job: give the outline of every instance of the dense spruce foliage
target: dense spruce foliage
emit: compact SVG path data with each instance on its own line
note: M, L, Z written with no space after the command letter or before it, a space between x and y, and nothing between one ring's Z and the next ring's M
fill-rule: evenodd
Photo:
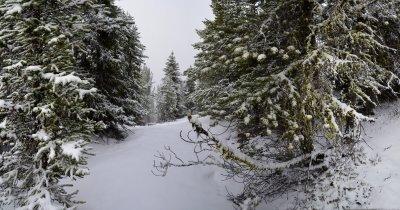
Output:
M380 100L396 98L399 87L398 71L399 28L397 7L394 1L381 2L367 1L329 1L317 2L305 0L284 2L276 1L214 1L213 6L216 19L212 21L206 21L207 28L199 33L204 41L195 45L201 51L197 57L196 67L200 88L196 94L202 108L217 119L237 121L243 132L266 135L277 134L288 143L301 139L298 143L300 152L311 152L315 131L323 130L325 134L332 138L345 135L340 128L354 123L359 115L356 111L363 113L372 113L373 109Z
M85 13L84 17L87 24L89 33L82 37L85 44L85 53L79 60L80 64L84 68L92 75L99 94L90 101L92 108L99 110L95 118L105 123L106 129L100 134L120 139L125 136L123 126L128 125L132 126L143 121L144 113L143 102L145 95L142 91L140 76L141 76L141 67L144 57L143 53L144 47L140 42L138 32L132 17L126 14L111 1L107 0L100 0L97 4L92 6L90 12Z
M140 68L143 57L143 47L140 43L137 31L132 18L126 15L119 9L115 7L113 1L84 1L0 0L0 150L0 209L9 204L24 209L63 209L75 207L77 203L73 199L74 194L65 189L67 185L59 183L61 179L68 178L74 180L88 174L86 163L88 152L87 145L95 134L121 137L121 126L134 124L140 120L143 114L140 101L143 97L140 81Z
M251 203L248 199L265 199L287 190L293 186L311 180L310 175L323 174L330 177L337 176L337 161L326 156L346 157L354 153L345 148L353 148L358 139L361 121L373 119L366 116L373 113L375 107L382 101L397 99L400 86L399 74L400 54L400 2L395 0L376 1L370 0L324 0L320 1L308 0L271 1L255 0L212 0L212 6L216 19L205 21L206 28L198 32L202 40L194 46L200 51L197 56L195 71L198 87L191 96L203 115L210 115L218 123L228 122L237 132L237 146L241 155L225 146L208 133L204 132L229 164L224 164L230 173L242 178L245 185L244 193L232 199L238 204ZM339 196L330 200L322 194L307 201L307 205L312 206L311 202L322 202L338 205L346 196ZM263 164L275 164L282 167L263 168ZM198 122L192 122L197 131L202 130ZM341 194L350 192L342 188Z

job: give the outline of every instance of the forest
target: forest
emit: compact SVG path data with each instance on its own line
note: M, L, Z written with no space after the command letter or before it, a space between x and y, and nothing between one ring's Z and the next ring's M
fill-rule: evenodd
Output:
M135 19L112 0L0 0L0 209L41 210L86 209L141 209L145 210L224 209L252 210L275 209L331 209L400 208L396 194L400 193L400 143L398 102L400 87L400 0L212 0L210 6L214 17L203 21L204 28L196 30L200 41L192 45L197 54L191 67L183 70L173 48L166 57L162 81L154 84L154 73L146 62L148 55ZM107 187L129 197L120 200L116 194L103 199L94 189L106 194ZM154 191L171 192L168 202L157 196L149 198L145 192ZM196 193L208 199L191 201L175 195ZM130 198L141 200L136 196L143 196L147 204L122 204ZM196 179L196 174L211 174L211 179ZM144 182L136 184L129 182L136 177ZM181 188L186 181L194 187ZM204 191L206 186L214 186L214 190Z

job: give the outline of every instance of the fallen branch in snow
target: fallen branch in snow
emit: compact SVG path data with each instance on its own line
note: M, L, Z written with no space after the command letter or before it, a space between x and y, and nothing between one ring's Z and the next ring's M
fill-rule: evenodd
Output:
M251 169L258 170L275 170L287 168L293 166L311 158L313 154L307 154L294 158L289 161L283 162L270 163L266 163L256 160L241 152L237 149L232 148L224 144L213 136L212 134L204 129L197 119L190 115L189 114L188 118L194 129L200 136L202 134L210 138L208 140L214 143L214 148L220 151L222 155L225 160L230 160L239 163L243 164Z
M185 142L194 145L193 152L195 159L187 161L176 153L171 147L167 146L164 148L164 152L159 152L155 157L159 160L153 162L154 169L153 174L157 176L166 176L170 167L185 167L211 165L215 165L225 169L225 178L243 184L244 189L242 194L234 196L229 193L229 199L239 207L248 202L252 203L256 206L263 199L268 199L279 196L290 191L300 191L304 193L303 196L309 197L317 202L322 202L314 196L320 191L330 193L325 188L332 183L325 182L321 184L316 183L316 180L333 180L332 184L337 180L345 182L348 176L353 179L354 174L351 170L353 161L351 159L359 154L354 146L360 142L356 139L348 143L342 142L320 145L320 149L315 149L312 153L282 158L277 158L269 160L263 160L250 156L229 142L223 141L211 133L210 129L206 130L197 117L189 115L188 118L194 131L190 131L184 136L182 130L180 134L181 139ZM334 192L334 196L348 191L344 184L343 187ZM280 148L279 141L270 143L269 147ZM338 149L342 143L347 145L345 150ZM357 134L354 138L359 137L361 130L359 128ZM339 174L335 174L338 168L343 171ZM224 127L224 132L229 132L229 128ZM324 194L324 199L331 198ZM300 208L300 204L293 204ZM275 153L271 153L272 158Z
M213 161L212 160L212 156L208 156L204 158L200 159L199 155L201 152L195 150L194 154L196 154L197 161L190 161L186 162L181 158L172 150L170 146L165 146L164 148L166 152L167 153L158 152L158 154L154 156L159 160L159 162L155 161L154 160L153 166L155 170L152 170L153 175L158 176L162 176L162 177L166 176L169 168L172 167L188 167L202 165L218 165L218 163Z
M199 121L193 116L189 115L188 118L198 136L197 140L193 140L190 136L191 132L188 133L186 137L183 137L182 130L180 134L182 140L195 145L194 150L194 154L197 160L186 162L175 153L169 146L165 146L165 152L159 152L155 157L160 160L158 163L154 161L153 166L157 172L153 171L153 174L157 176L166 176L169 167L187 167L201 165L216 165L226 167L228 162L232 162L246 168L246 170L255 171L274 171L288 168L306 163L310 163L317 155L317 153L309 154L305 154L291 159L291 160L283 162L272 162L268 163L259 161L234 148L227 146L223 142L218 140L211 132L204 129ZM218 151L224 163L219 162L213 155L209 154L204 156L203 154L207 152L211 153L213 151ZM311 167L315 169L323 167L322 165L315 165Z

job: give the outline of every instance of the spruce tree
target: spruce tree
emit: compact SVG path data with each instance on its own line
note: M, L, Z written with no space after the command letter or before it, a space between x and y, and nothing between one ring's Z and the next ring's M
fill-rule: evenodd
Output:
M255 7L245 1L212 1L212 7L215 17L214 21L209 20L203 21L207 29L198 31L198 33L203 42L197 43L194 46L199 52L196 57L195 70L192 74L199 80L198 88L192 96L195 100L198 108L205 111L211 111L215 103L218 99L223 98L230 92L232 83L236 81L240 75L247 71L245 66L248 62L241 57L244 55L248 58L252 58L253 54L244 53L244 43L250 39L250 35L258 32L251 23L255 23L254 17L250 18L251 8Z
M89 74L94 75L95 84L99 94L89 100L91 107L99 111L95 117L99 120L104 122L107 128L99 134L111 137L121 139L125 136L124 130L124 126L128 125L130 126L141 123L145 114L143 104L144 98L141 85L141 68L144 56L143 54L144 46L140 43L138 30L132 18L115 5L114 1L104 0L99 0L96 5L93 5L91 10L85 14L85 20L88 24L88 32L82 38L86 46L86 53L79 58L80 65L87 70Z
M345 135L340 129L363 118L361 113L370 114L379 101L396 98L399 87L399 81L396 69L399 45L397 16L396 1L388 1L384 3L348 1L329 1L318 3L306 0L293 3L254 1L222 1L214 0L213 6L216 17L214 21L206 21L206 29L198 33L204 41L195 45L200 51L197 57L196 65L197 69L196 76L200 83L196 95L199 103L206 104L204 110L218 119L229 119L237 121L243 132L265 135L276 133L289 144L297 142L301 152L307 153L313 150L312 142L318 130L323 130L328 137L333 138Z
M159 121L164 122L171 121L179 118L184 116L184 112L182 94L182 82L180 76L179 67L173 52L169 57L167 61L166 66L164 70L165 75L162 81L162 83L158 90L158 101L157 108L159 117Z
M1 72L0 99L0 207L9 204L26 209L61 209L75 207L78 202L73 201L74 194L65 190L66 185L59 184L59 180L69 177L72 181L89 173L85 166L88 152L87 145L95 134L122 138L123 125L133 125L141 121L144 114L142 104L144 96L141 82L140 67L143 61L143 47L140 43L137 29L131 17L125 14L110 1L43 1L39 0L25 1L0 1L0 25L2 29L0 33Z
M61 209L73 207L77 204L72 199L74 194L66 191L59 180L67 177L74 180L87 174L89 169L85 168L87 152L87 144L92 133L98 129L102 129L102 124L93 120L89 117L96 114L96 110L90 109L83 99L97 91L93 81L77 63L76 57L83 52L81 50L84 44L78 36L85 33L86 23L80 14L86 12L87 3L77 4L72 1L53 1L49 2L40 0L24 1L0 1L0 25L2 29L0 33L1 40L0 49L2 59L1 66L0 106L1 112L0 140L3 150L0 159L0 206L10 204L23 209Z
M175 85L171 79L171 78L167 77L163 79L163 84L159 87L157 91L158 95L158 101L157 105L158 119L159 122L167 122L172 121L178 118L178 115L179 111L177 106L176 105L178 100L177 95L175 91L174 86Z
M141 79L143 90L143 95L144 99L142 103L145 111L145 115L143 120L143 124L151 123L155 121L155 101L153 89L153 75L150 69L145 65L142 68L142 72Z
M183 88L184 106L187 111L192 113L193 112L196 110L195 104L193 98L191 98L192 94L195 92L196 88L196 82L194 68L190 67L184 72L184 76L186 76L186 80L184 81Z
M399 72L400 44L399 1L392 0L382 1L367 0L363 1L344 0L336 1L327 0L319 1L304 0L298 1L272 1L250 0L245 1L225 0L213 0L212 5L215 16L214 20L205 21L206 28L198 32L203 42L194 45L199 51L196 62L196 78L199 82L198 88L192 96L203 109L203 114L209 114L214 119L221 122L229 121L234 125L238 135L238 148L252 160L285 166L275 170L264 169L258 170L254 164L246 165L248 162L228 149L216 144L223 157L232 163L228 169L234 174L240 172L239 176L245 176L247 183L243 194L233 200L239 203L243 202L248 198L264 198L271 196L270 192L278 193L283 183L287 186L308 180L307 175L293 168L302 166L282 163L292 163L304 157L303 163L312 164L319 162L305 157L312 154L312 158L321 157L324 163L328 162L328 156L316 154L334 150L344 156L353 154L345 152L346 144L350 147L356 142L360 132L360 121L373 119L366 116L373 113L374 108L382 101L397 99L400 87ZM335 166L322 164L321 171L332 172L324 167ZM232 167L236 164L243 166L248 170ZM315 198L324 200L323 195ZM283 173L284 168L289 168Z

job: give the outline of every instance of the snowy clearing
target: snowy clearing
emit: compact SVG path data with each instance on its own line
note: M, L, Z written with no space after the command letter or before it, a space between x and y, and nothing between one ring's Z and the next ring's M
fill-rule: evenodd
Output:
M172 168L166 177L157 177L152 174L154 155L166 145L169 145L185 158L192 157L192 146L183 142L179 139L179 131L190 131L190 125L185 118L174 122L145 127L138 127L133 129L134 133L126 141L112 145L95 145L96 156L91 158L89 165L92 174L79 182L75 188L80 190L79 199L88 201L78 209L86 209L107 210L112 209L127 210L131 209L152 210L232 210L234 206L226 199L227 189L234 192L238 190L238 184L223 182L224 177L219 174L223 173L218 169L205 166L186 168ZM398 107L400 102L389 105L385 105L377 111L376 122L371 124L365 124L365 140L372 149L365 145L365 150L370 160L368 164L360 167L360 175L375 188L371 197L371 208L400 208L400 202L398 196L400 192L400 168L398 164L400 160L400 113ZM274 204L280 206L264 206L259 208L260 210L273 208L280 209L285 209L285 197ZM381 160L375 164L369 163L377 160Z

